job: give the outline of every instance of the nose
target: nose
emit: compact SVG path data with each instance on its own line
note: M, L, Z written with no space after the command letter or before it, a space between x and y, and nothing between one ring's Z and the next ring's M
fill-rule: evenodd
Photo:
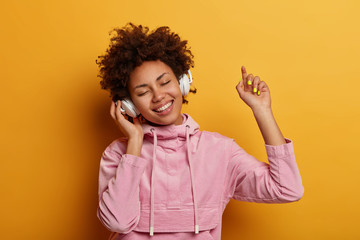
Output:
M160 102L165 96L164 92L162 91L160 90L162 89L156 88L158 89L153 89L153 96L152 101L155 102Z

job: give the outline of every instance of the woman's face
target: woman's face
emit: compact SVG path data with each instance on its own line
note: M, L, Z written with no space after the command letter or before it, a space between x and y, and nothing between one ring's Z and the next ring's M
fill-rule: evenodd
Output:
M130 75L130 80L128 86L128 90L132 100L135 105L145 119L152 123L160 125L168 125L173 124L178 125L182 123L181 109L182 105L182 96L178 81L171 68L161 61L157 60L158 61L147 61L136 68L134 70Z

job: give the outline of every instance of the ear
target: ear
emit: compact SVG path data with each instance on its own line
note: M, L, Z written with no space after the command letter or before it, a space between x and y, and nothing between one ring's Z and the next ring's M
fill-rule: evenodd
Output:
M192 76L190 70L188 70L189 77L186 75L188 74L184 74L180 77L179 82L181 92L183 96L185 96L189 93L190 89L190 85L192 84Z

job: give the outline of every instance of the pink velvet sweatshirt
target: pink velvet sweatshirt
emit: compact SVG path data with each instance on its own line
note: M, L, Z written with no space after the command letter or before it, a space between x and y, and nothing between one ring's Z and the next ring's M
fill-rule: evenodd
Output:
M269 164L259 161L247 153L231 139L216 133L199 130L199 126L189 115L183 114L183 121L182 125L158 126L143 124L144 134L144 139L140 158L126 153L126 139L118 139L112 142L105 150L101 158L99 174L99 204L97 212L97 216L106 228L113 232L109 239L137 240L148 239L158 240L162 239L166 240L179 239L217 240L221 239L221 227L223 211L231 198L242 201L268 203L285 203L299 200L302 196L304 191L295 158L292 141L287 138L285 144L277 146L265 145Z

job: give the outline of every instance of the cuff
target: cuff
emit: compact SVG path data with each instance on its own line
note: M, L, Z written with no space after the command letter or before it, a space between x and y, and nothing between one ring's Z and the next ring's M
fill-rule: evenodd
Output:
M291 140L286 138L285 139L286 143L281 145L273 146L275 145L269 145L265 144L266 151L268 156L272 157L277 156L277 157L288 156L294 154L293 144Z
M140 157L129 154L124 154L122 157L121 161L122 163L126 163L132 165L132 166L142 168L146 166L149 161L146 160Z

